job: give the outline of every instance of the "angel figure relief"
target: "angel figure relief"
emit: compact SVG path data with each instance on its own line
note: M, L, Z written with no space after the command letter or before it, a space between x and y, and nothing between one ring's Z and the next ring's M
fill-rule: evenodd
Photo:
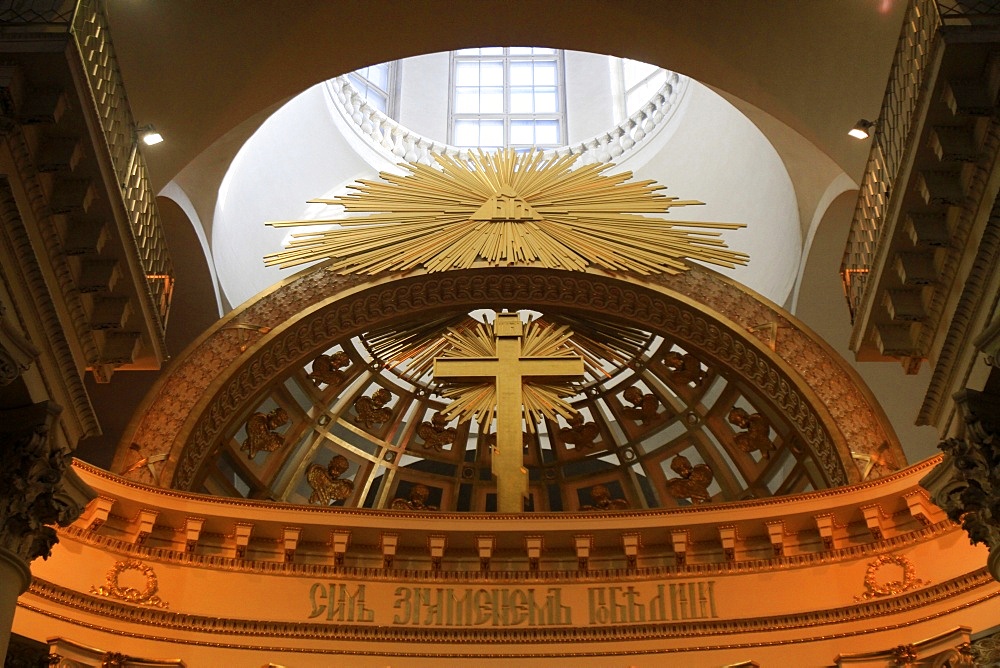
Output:
M667 492L676 499L690 499L694 504L711 502L711 495L708 490L708 486L713 482L714 474L707 464L699 464L692 466L689 459L682 455L678 455L671 461L670 468L681 477L668 479L665 486Z
M744 409L737 406L732 409L728 416L728 421L734 426L744 430L735 434L734 442L739 449L748 454L756 451L760 451L764 459L769 459L776 446L769 438L770 426L767 420L759 413L750 414Z
M586 450L594 447L594 441L600 434L600 428L595 422L585 422L585 418L580 413L576 413L568 418L569 427L564 427L559 430L559 437L564 443L574 445L577 450Z
M350 359L346 352L338 351L331 355L321 354L312 361L312 371L307 375L317 386L325 384L336 387L343 383L346 378L346 372L341 370L350 365Z
M592 503L591 505L584 505L579 508L583 511L611 511L628 509L630 505L627 500L619 498L612 498L612 494L609 488L604 485L594 485L589 491Z
M349 461L342 455L335 455L325 468L317 464L311 464L306 471L306 478L313 491L309 498L309 502L324 505L329 505L331 501L346 500L354 490L354 485L352 481L339 478L349 469Z
M440 451L446 446L450 446L454 444L458 436L457 430L453 427L447 427L448 418L443 415L439 412L435 412L429 421L424 421L417 427L416 432L418 436L422 439L424 448Z
M430 489L425 485L419 483L412 486L407 499L398 497L393 500L390 507L394 510L413 510L434 511L439 509L435 506L427 505L426 503L430 496Z
M623 407L622 414L627 418L644 424L655 419L657 415L657 411L660 404L659 399L654 395L649 393L645 393L637 386L631 386L622 393L622 398L632 404L632 407Z
M669 351L664 358L664 362L670 370L669 376L673 380L685 385L689 385L700 386L704 379L706 372L702 369L700 361L693 355L689 353L683 353L676 351Z
M392 416L392 409L384 407L392 398L392 393L381 387L370 396L362 396L355 400L353 405L357 414L354 421L369 430L390 420Z
M284 445L284 439L282 435L274 431L289 422L289 417L284 408L278 407L268 413L254 412L247 421L245 427L247 435L241 446L241 451L247 452L248 458L253 459L259 451L274 452Z

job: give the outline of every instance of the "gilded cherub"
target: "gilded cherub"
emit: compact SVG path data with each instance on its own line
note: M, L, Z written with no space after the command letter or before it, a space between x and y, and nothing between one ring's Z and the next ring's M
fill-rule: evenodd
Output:
M760 450L764 459L769 459L775 447L769 437L770 431L770 426L766 419L758 413L750 414L741 407L733 407L728 416L728 421L733 425L745 430L734 435L734 443L744 452L749 453Z
M346 378L346 372L339 370L350 365L350 359L346 352L338 351L330 355L322 354L313 360L312 365L312 371L307 375L316 385L327 384L333 386L337 386L344 382Z
M689 353L682 354L677 351L669 351L664 358L665 363L671 370L669 375L671 379L678 381L683 384L687 385L692 383L696 386L700 386L705 377L705 371L702 369L700 361L693 355Z
M350 468L347 458L341 455L335 455L325 468L317 464L312 464L308 467L305 475L309 484L313 490L308 502L329 505L331 501L343 500L349 497L355 488L352 481L338 478Z
M623 392L622 397L627 401L633 404L633 407L624 407L621 413L627 418L635 421L644 422L655 419L659 405L659 399L652 394L644 394L642 390L636 386L631 386Z
M590 496L593 504L581 506L580 510L587 511L611 511L628 509L631 505L624 499L619 499L613 498L608 487L604 485L594 485L589 491Z
M353 419L356 423L364 425L367 429L371 429L374 425L380 425L390 420L392 415L391 409L383 407L392 399L392 394L383 387L373 393L371 397L362 396L355 400L354 406L357 416Z
M277 407L269 413L254 412L246 422L245 428L247 435L241 446L241 451L247 451L249 459L253 459L259 451L272 452L280 448L284 443L283 436L273 431L289 422L289 418L286 411L282 407Z
M561 428L559 432L560 439L565 443L575 445L576 449L589 449L595 447L593 442L600 434L600 428L595 422L585 422L583 417L580 413L576 413L567 419L570 426Z
M423 421L416 429L417 434L424 442L424 447L430 449L441 451L444 446L449 446L454 444L458 436L457 430L452 427L447 427L448 418L443 415L439 412L435 412L431 418L431 421Z
M707 464L699 464L692 466L689 460L684 455L677 455L671 462L671 469L681 477L667 480L666 485L666 491L673 497L679 499L689 498L693 503L707 503L712 501L708 488L715 476Z
M435 511L439 509L435 506L426 505L426 502L430 495L430 489L425 485L419 483L412 486L409 493L409 498L405 499L398 497L393 500L390 507L395 510L412 510Z

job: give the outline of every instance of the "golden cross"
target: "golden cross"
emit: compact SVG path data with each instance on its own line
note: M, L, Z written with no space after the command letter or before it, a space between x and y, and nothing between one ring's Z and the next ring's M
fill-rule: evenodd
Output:
M522 357L521 352L522 324L517 313L501 313L496 315L494 330L496 338L496 358L439 358L434 361L434 378L468 381L491 379L496 385L497 404L496 447L492 455L492 470L497 482L497 508L500 513L522 512L524 499L528 492L528 475L523 465L522 448L522 383L535 378L552 378L575 379L583 375L583 359L568 357Z

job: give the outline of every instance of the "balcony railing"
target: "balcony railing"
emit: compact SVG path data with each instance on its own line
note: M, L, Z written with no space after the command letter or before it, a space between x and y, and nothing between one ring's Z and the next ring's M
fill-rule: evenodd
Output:
M400 160L433 165L433 155L443 155L465 159L475 149L460 148L429 139L399 124L368 103L352 86L346 75L327 81L327 87L336 108L355 133L393 162ZM645 105L615 127L581 142L545 151L547 156L579 155L581 164L617 160L624 154L646 143L665 126L679 106L688 89L688 78L670 71L664 83Z
M913 147L914 116L920 102L920 96L927 93L925 78L927 69L940 45L942 26L997 25L1000 21L1000 0L911 0L899 39L882 105L876 125L874 139L862 181L857 204L841 267L841 274L852 323L865 304L867 281L883 231L891 194L896 194L895 183L905 162L907 151Z
M139 137L118 66L101 0L0 0L0 27L5 34L69 34L76 48L102 135L107 159L113 170L128 220L132 246L144 275L149 300L162 340L165 331L174 281L174 271L150 185L145 161L139 149Z
M106 17L100 0L80 0L72 25L72 33L85 71L93 102L104 136L107 148L128 217L135 251L144 274L149 297L162 336L166 326L174 282L174 271L149 180L145 160L139 148L139 137L115 56Z

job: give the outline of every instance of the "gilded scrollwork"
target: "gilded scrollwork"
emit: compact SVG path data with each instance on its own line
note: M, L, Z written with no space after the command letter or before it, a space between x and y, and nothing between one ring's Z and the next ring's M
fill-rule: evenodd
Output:
M851 435L857 451L868 451L889 438L842 370L814 343L793 328L787 331L778 355L799 355L790 363L807 376L820 378L821 386L814 391L837 400L818 413L792 379L770 359L734 333L715 325L711 316L642 286L610 284L609 280L586 274L567 276L554 272L523 270L493 276L474 271L408 278L374 286L314 312L310 325L276 330L259 350L251 351L241 369L206 401L206 408L196 416L189 412L221 370L211 370L234 353L208 349L218 343L210 336L201 354L178 366L185 378L168 378L158 401L170 402L172 410L160 416L145 415L133 440L151 454L162 451L163 442L178 450L158 482L186 488L192 483L211 445L227 423L233 406L256 395L290 365L300 363L297 350L321 350L327 342L404 313L484 304L531 303L583 309L624 317L677 338L679 344L712 365L723 364L732 369L793 423L808 453L815 457L828 484L839 485L861 477L854 464L845 469L844 460L851 460L842 435ZM766 320L770 311L736 288L696 270L683 277L654 277L650 282L691 295L726 314L744 319L741 309L753 311L746 316L756 322ZM291 305L303 308L363 279L318 272L303 277L251 307L254 322L272 323L279 314L292 318ZM835 440L830 429L834 423L840 431ZM278 303L278 296L291 301ZM867 442L878 439L870 449Z
M310 464L305 473L308 483L313 491L309 498L310 503L328 505L332 502L346 499L353 493L354 485L352 481L339 478L349 469L349 461L342 455L335 455L325 468L317 464Z
M167 609L169 605L156 594L159 590L158 579L153 568L136 559L117 561L112 568L108 571L105 584L98 587L92 586L90 590L93 594L122 601L133 604ZM129 586L122 586L119 580L121 575L127 571L138 571L145 579L145 585L143 589Z
M246 436L241 446L240 450L246 452L249 459L253 459L259 451L273 452L284 446L284 437L275 430L288 423L289 417L285 409L278 407L267 413L255 412L248 419L245 426Z

